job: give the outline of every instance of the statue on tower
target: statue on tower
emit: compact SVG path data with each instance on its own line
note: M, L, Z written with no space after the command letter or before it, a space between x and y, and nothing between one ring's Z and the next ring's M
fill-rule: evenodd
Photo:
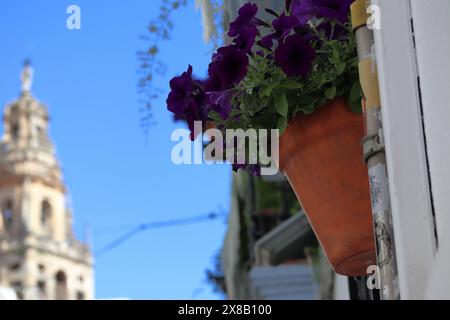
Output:
M21 87L22 93L29 93L30 91L33 79L33 70L31 66L31 62L29 59L25 60L23 69L21 75Z

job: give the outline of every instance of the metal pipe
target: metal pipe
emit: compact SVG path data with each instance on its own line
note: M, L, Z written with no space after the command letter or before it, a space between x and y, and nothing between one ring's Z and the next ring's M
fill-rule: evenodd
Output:
M377 253L377 270L380 287L380 298L384 300L395 300L400 299L398 281L398 277L392 221L386 163L386 157L384 148L381 115L381 105L379 92L378 77L374 52L374 39L373 30L369 29L367 22L369 18L368 11L368 0L355 0L351 7L353 28L355 33L358 55L360 80L363 93L363 108L366 136L363 140L364 158L368 166L369 180L370 184L373 219Z

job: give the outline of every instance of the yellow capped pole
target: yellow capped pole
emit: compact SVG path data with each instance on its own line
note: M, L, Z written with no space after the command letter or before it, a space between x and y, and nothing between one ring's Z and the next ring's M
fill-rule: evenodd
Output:
M393 231L385 150L381 118L381 105L376 60L374 48L374 32L368 27L368 22L371 18L369 12L370 0L355 0L351 7L352 24L355 35L359 62L359 70L360 80L363 96L363 110L366 134L362 141L364 156L364 160L368 166L368 170L371 194L372 212L377 252L377 266L368 272L370 276L367 282L369 289L379 286L381 300L394 300L399 299L398 275Z

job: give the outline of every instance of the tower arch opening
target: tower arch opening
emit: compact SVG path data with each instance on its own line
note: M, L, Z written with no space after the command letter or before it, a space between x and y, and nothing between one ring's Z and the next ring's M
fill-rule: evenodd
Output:
M66 300L68 297L67 276L65 272L61 270L55 274L55 281L56 285L55 290L55 299L58 300Z
M47 199L44 199L41 204L41 206L40 219L42 228L45 233L51 233L52 229L52 207L50 203Z
M7 234L12 232L13 222L13 203L11 199L7 199L4 203L2 207L2 218L3 226L4 230Z

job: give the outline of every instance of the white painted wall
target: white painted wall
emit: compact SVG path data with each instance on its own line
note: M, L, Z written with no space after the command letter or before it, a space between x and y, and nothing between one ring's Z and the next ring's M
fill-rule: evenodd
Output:
M417 0L411 0L411 8L416 44L417 64L422 98L424 127L425 131L430 177L438 239L438 248L436 259L430 272L430 276L426 298L441 299L450 299L450 35L450 0L435 0L431 1Z
M376 57L378 65L382 103L382 115L385 135L392 211L399 273L401 299L445 298L450 299L450 102L450 21L450 0L371 0L381 8L381 30L375 30ZM436 248L435 226L437 230L438 246Z
M402 299L422 299L427 285L427 277L434 260L435 243L430 188L429 188L426 152L417 79L418 75L411 23L411 15L410 0L373 0L374 4L379 6L381 10L381 30L375 30L375 43L377 63L379 75L383 126L385 140L391 203L399 278L400 295Z
M438 236L442 236L449 230L447 226L450 221L450 34L450 0L435 0L431 1L421 0L411 0L412 15L414 26L418 70L422 96L424 123L427 146L433 198L437 224Z

